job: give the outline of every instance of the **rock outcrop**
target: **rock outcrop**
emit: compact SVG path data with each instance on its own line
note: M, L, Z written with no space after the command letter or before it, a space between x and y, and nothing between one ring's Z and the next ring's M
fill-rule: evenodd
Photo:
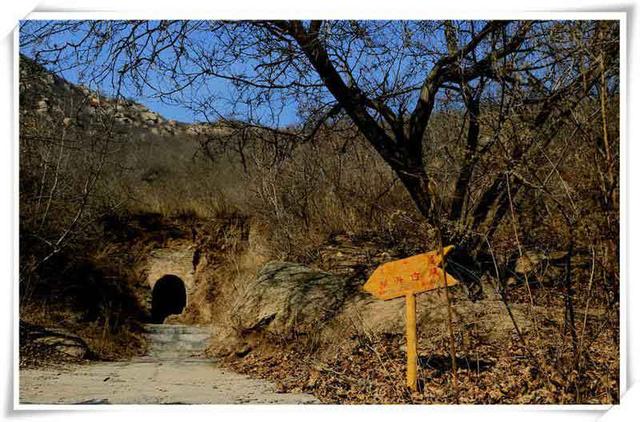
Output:
M39 126L47 123L56 128L62 121L64 128L75 128L88 135L106 131L122 134L133 135L137 137L202 137L208 139L233 137L247 129L242 122L222 120L214 122L204 122L186 123L168 119L134 100L122 97L112 98L86 86L72 83L53 73L26 56L20 54L19 81L20 118L24 123L26 117L33 117Z
M332 274L309 268L299 264L286 262L271 262L264 266L255 279L247 285L245 292L239 298L234 313L238 320L239 328L246 333L263 331L285 337L297 333L317 330L341 308L346 298L347 281Z
M174 135L185 133L190 125L166 119L159 114L132 100L123 98L110 98L82 85L76 85L50 72L34 61L25 56L20 55L20 109L21 117L25 114L36 113L39 118L53 123L63 121L66 127L72 125L87 129L99 122L104 125L109 126L113 123L113 128L117 131L125 132L134 130L157 135Z

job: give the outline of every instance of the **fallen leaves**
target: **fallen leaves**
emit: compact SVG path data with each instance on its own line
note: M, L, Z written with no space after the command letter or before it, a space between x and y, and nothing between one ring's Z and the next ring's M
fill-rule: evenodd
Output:
M351 346L321 361L315 356L306 354L301 346L294 342L256 350L243 359L231 359L227 361L235 370L257 377L277 381L278 391L286 392L301 391L313 394L325 403L348 404L381 403L450 404L455 402L447 343L443 341L438 344L422 344L419 350L419 380L420 392L411 394L404 386L405 374L405 356L398 345L404 339L398 334L386 334L375 339L363 338L352 339ZM461 350L457 357L459 394L457 402L461 404L544 404L611 403L617 400L617 375L618 371L615 348L600 344L592 350L611 355L607 359L591 357L589 368L583 371L579 397L576 393L576 375L564 370L570 356L564 356L553 365L546 363L544 368L536 368L515 337L507 344L473 344L473 350ZM543 338L530 346L538 356L550 356L554 345L552 337Z

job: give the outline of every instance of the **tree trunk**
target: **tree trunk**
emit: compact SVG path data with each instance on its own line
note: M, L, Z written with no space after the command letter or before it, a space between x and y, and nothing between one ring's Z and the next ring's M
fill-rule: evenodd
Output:
M394 171L411 197L420 214L431 224L436 224L437 220L432 211L432 199L429 190L429 180L427 174L422 166L400 166L396 165L392 167Z

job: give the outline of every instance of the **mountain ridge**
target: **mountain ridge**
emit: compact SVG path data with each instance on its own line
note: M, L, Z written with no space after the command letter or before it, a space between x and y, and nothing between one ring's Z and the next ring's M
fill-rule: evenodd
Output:
M197 135L220 126L220 123L187 123L168 118L140 103L130 99L109 97L83 85L70 82L25 55L20 54L19 63L19 83L20 117L31 114L50 122L62 120L65 125L76 125L82 128L89 128L98 119L103 125L112 123L115 130L123 132L132 131L147 132L154 135Z

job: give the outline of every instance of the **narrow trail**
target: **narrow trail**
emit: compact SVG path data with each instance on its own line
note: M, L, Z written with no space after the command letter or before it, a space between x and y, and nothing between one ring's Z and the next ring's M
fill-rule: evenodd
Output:
M65 368L41 368L20 370L20 404L252 404L266 403L297 404L320 403L314 396L306 394L277 393L273 384L262 380L256 380L220 367L213 361L203 356L210 336L208 328L194 326L149 324L147 328L150 346L147 356L120 362L93 362L71 365Z

